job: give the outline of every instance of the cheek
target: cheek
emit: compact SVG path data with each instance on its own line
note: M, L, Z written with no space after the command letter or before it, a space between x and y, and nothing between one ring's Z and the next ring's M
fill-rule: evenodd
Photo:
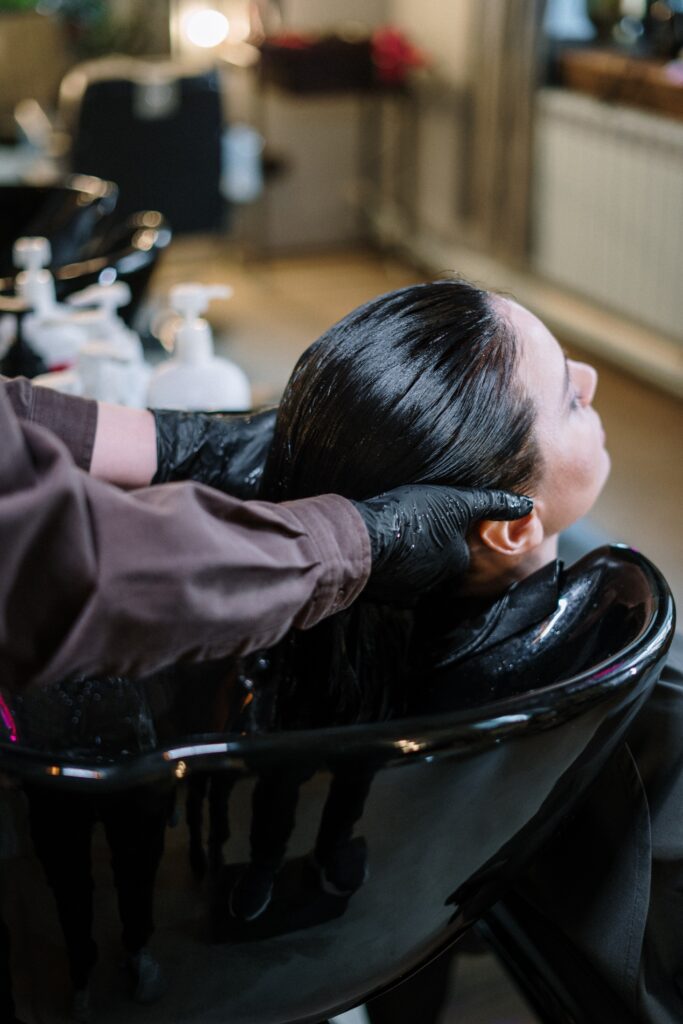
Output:
M544 518L544 528L548 536L562 531L589 511L597 498L609 474L610 462L608 455L602 444L596 444L594 438L574 437L572 444L546 453L546 471L543 479L542 494L546 511Z

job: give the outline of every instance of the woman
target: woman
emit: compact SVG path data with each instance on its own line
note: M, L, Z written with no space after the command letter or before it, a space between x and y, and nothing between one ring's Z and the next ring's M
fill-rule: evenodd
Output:
M496 560L506 578L516 578L547 558L554 549L552 538L592 506L610 470L601 423L592 406L598 375L591 366L566 359L555 339L540 321L516 302L457 279L407 287L374 299L342 319L302 355L290 379L281 404L261 495L278 500L331 490L358 499L406 482L454 483L531 492L536 509L517 525L481 526L478 539L486 549L506 557Z
M363 600L306 633L293 632L275 649L248 662L245 675L256 683L249 696L247 729L300 728L383 719L438 706L441 690L453 690L450 672L444 686L441 665L455 625L489 604L512 583L534 573L556 557L557 534L591 506L608 475L609 463L599 418L591 406L598 376L590 366L566 360L556 341L540 321L516 303L459 279L412 286L376 298L339 321L302 355L284 392L260 496L276 502L333 491L356 501L404 483L424 483L500 489L533 495L534 511L513 523L481 520L470 533L470 570L455 590L442 590L403 610ZM252 921L268 907L276 873L284 860L304 773L288 775L279 770L260 779L254 794L250 867L232 892L233 916ZM342 823L336 832L320 827L314 855L328 891L348 891L363 883L363 860L353 873L337 871L340 850L354 856L351 835L370 782L363 774L336 779L322 818Z
M535 316L513 301L457 279L412 286L376 298L343 318L302 355L285 390L261 489L264 499L281 501L334 491L357 501L400 484L414 482L504 489L533 496L534 511L515 522L481 521L470 536L471 565L459 591L473 600L490 599L556 557L557 534L590 508L608 476L610 464L600 420L592 407L598 376L591 366L566 359L554 337ZM253 710L258 725L309 725L374 719L403 712L410 702L408 659L424 661L424 637L413 632L421 615L358 602L353 608L304 635L292 635L272 658L271 689L263 687Z
M556 558L558 534L590 509L609 475L610 462L599 417L592 406L598 378L592 366L567 359L546 326L516 302L456 279L409 287L373 300L346 316L303 354L288 384L279 413L261 494L276 501L331 491L356 499L411 481L505 488L533 496L534 511L515 522L480 521L470 534L471 567L456 593L441 593L402 613L363 602L303 635L291 636L271 658L279 704L269 718L286 725L369 719L417 706L407 689L416 676L414 668L401 672L410 654L413 666L429 660L431 647L448 639L448 629L459 615L469 616L490 604L514 582L533 575ZM683 764L680 753L683 730L683 677L680 670L681 648L677 637L668 665L629 739L610 762L584 806L541 857L521 888L619 995L634 1019L652 1024L672 1024L683 1019L682 893L683 889ZM393 1005L387 1019L403 1020Z

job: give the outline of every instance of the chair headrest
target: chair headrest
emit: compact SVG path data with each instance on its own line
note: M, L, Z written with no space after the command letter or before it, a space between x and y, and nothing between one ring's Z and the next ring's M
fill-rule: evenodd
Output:
M647 560L629 548L614 545L596 549L565 570L559 562L512 588L494 605L476 630L461 623L455 632L441 639L427 683L424 711L444 711L471 707L560 684L565 680L600 671L600 666L617 655L636 658L640 641L660 604L669 592L661 574Z

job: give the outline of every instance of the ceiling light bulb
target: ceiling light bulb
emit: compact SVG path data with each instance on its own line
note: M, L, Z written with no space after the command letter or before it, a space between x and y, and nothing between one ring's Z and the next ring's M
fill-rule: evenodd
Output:
M227 18L217 10L209 9L195 11L189 14L185 22L185 33L190 42L201 48L211 48L217 46L225 40L229 32L229 23Z

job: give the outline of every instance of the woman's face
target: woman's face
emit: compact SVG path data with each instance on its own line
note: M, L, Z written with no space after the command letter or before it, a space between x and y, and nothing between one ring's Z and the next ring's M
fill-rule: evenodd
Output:
M539 319L517 303L501 298L506 316L511 323L521 347L519 369L526 392L536 406L536 435L542 459L541 478L533 496L546 536L557 534L589 511L602 489L610 470L610 459L605 447L605 437L600 418L591 405L597 386L597 373L591 365L567 359L555 338Z

